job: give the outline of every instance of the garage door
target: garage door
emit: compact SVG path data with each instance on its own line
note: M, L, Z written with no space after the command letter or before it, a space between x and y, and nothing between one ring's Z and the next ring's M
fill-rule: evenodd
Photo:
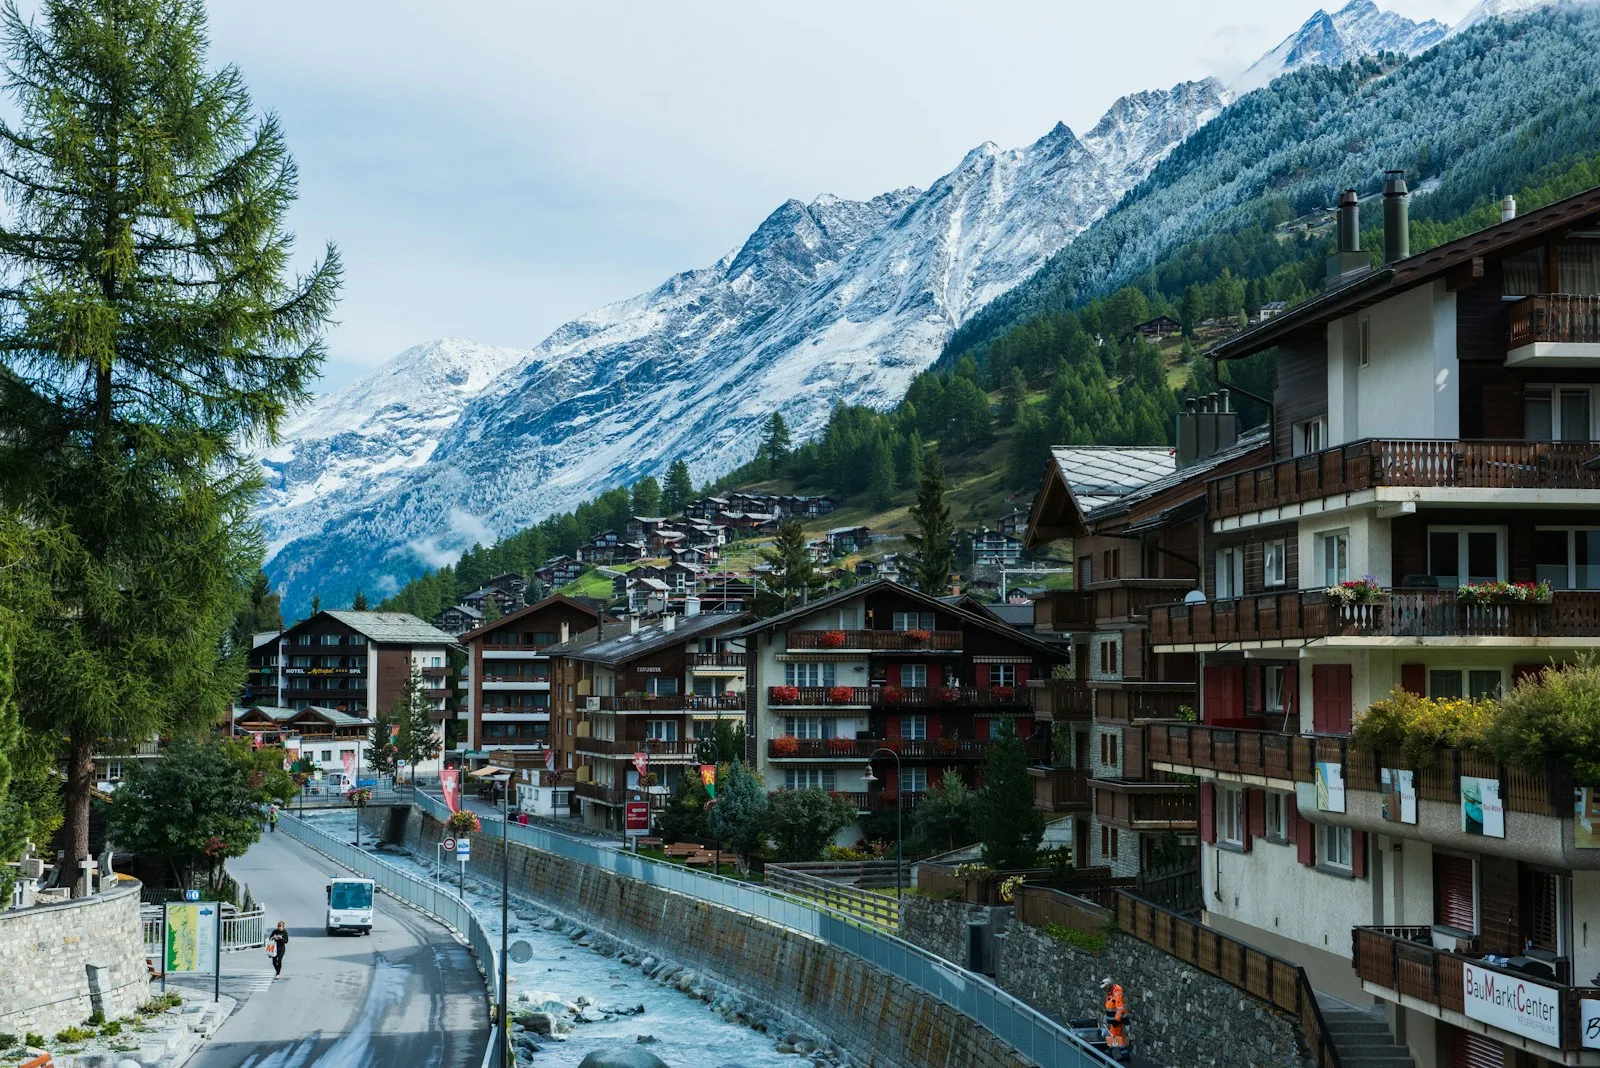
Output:
M1450 1068L1505 1068L1504 1049L1499 1043L1472 1033L1452 1028L1452 1042Z

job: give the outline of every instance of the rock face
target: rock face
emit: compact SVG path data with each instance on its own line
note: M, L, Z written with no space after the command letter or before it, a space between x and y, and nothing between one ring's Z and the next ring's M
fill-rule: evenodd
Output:
M635 1045L622 1047L615 1050L591 1052L581 1060L579 1068L669 1068L664 1061Z

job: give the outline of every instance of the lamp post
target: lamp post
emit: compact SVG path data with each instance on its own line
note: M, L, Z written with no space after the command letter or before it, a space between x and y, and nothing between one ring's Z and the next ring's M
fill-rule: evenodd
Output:
M509 781L502 794L502 845L501 856L502 878L502 925L501 951L499 965L498 1020L503 1034L506 1026L508 985L508 880L509 876L508 825Z
M896 751L886 747L880 747L868 755L866 769L865 782L870 783L878 781L872 771L871 760L881 753L887 753L893 757L896 765L897 849L896 894L898 901L902 895L903 870L903 796L900 754Z

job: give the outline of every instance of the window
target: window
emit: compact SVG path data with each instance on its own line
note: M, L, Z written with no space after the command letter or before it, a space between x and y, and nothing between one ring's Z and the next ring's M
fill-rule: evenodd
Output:
M664 675L653 675L648 679L647 692L653 696L676 696L679 692L679 681L677 677Z
M989 667L989 678L991 687L1016 687L1016 666L1009 664L996 664Z
M926 740L926 717L922 715L908 715L900 717L900 738L906 740Z
M835 672L835 665L829 661L819 663L786 663L785 668L785 681L787 685L801 687L830 687L834 684Z
M1441 589L1452 589L1464 584L1500 581L1505 573L1504 532L1500 528L1482 527L1441 528L1430 526L1428 536L1429 572Z
M1327 447L1327 422L1325 417L1320 417L1294 424L1292 430L1294 455L1299 456L1313 454Z
M1109 675L1115 675L1118 671L1118 651L1117 642L1113 639L1102 639L1099 643L1099 669L1102 674Z
M676 741L678 737L678 722L674 720L647 720L645 737L650 740L657 741Z
M322 750L320 758L321 762L331 762L333 758L332 750Z
M1359 321L1358 334L1358 363L1360 367L1364 368L1370 365L1371 345L1371 326L1370 317L1361 317Z
M831 792L835 789L835 773L833 769L803 768L799 769L785 769L785 788L789 790L816 788Z
M927 686L927 666L922 664L901 665L900 672L901 685L905 687L921 688Z
M341 635L337 634L323 634L319 636L319 644L326 646L336 646L341 644Z
M933 630L935 626L934 612L894 612L893 617L893 629L897 631L904 631L916 629Z
M913 793L925 792L927 788L927 769L923 767L907 767L902 771L900 779L902 792Z
M1101 825L1101 851L1103 859L1116 859L1118 854L1118 833L1117 829Z
M1327 825L1320 825L1318 829L1318 853L1323 865L1349 871L1352 867L1352 832L1350 828Z
M1537 528L1533 537L1536 580L1549 582L1555 589L1600 589L1600 528Z
M1219 600L1235 599L1243 595L1243 553L1240 548L1232 547L1219 550L1216 554L1215 588L1215 597Z
M1288 794L1268 792L1266 796L1265 816L1266 820L1266 835L1269 839L1286 842L1288 822Z
M1348 531L1338 531L1318 535L1318 559L1323 573L1323 586L1328 587L1335 586L1349 580L1348 539Z
M1527 388L1524 393L1525 439L1536 441L1563 441L1578 442L1592 440L1592 408L1590 386L1565 387Z
M830 718L814 717L785 717L785 732L788 736L803 739L823 739L835 736L836 721Z
M1270 587L1283 586L1287 583L1286 540L1281 538L1266 542L1263 547L1263 585Z
M1101 762L1106 765L1113 766L1117 765L1118 738L1116 734L1111 732L1105 732L1100 735L1101 747Z
M1120 566L1120 548L1114 548L1103 551L1104 562L1104 578L1109 580L1121 577Z
M1282 712L1285 708L1285 666L1270 664L1264 666L1262 671L1263 699L1263 708L1269 712Z
M1223 787L1217 791L1217 835L1220 841L1234 845L1242 845L1245 833L1245 792L1240 789Z
M1078 568L1075 585L1080 588L1093 582L1092 556L1086 555L1078 559Z
M1435 698L1458 698L1468 697L1474 700L1488 699L1499 695L1503 687L1503 675L1500 669L1470 669L1444 668L1430 670L1428 674L1428 696Z
M693 692L696 697L709 697L716 696L720 691L718 687L718 680L711 678L696 677L694 681Z

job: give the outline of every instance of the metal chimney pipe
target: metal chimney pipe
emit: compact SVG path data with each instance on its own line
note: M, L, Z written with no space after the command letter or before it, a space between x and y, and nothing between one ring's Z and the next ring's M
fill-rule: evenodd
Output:
M1346 189L1341 195L1338 205L1338 252L1360 252L1359 200L1355 189Z
M1513 221L1516 217L1517 211L1517 207L1515 199L1513 195L1508 194L1502 200L1500 204L1500 213L1502 222Z
M1385 263L1391 263L1409 257L1409 228L1408 189L1403 170L1388 170L1386 174L1384 197L1384 211Z

